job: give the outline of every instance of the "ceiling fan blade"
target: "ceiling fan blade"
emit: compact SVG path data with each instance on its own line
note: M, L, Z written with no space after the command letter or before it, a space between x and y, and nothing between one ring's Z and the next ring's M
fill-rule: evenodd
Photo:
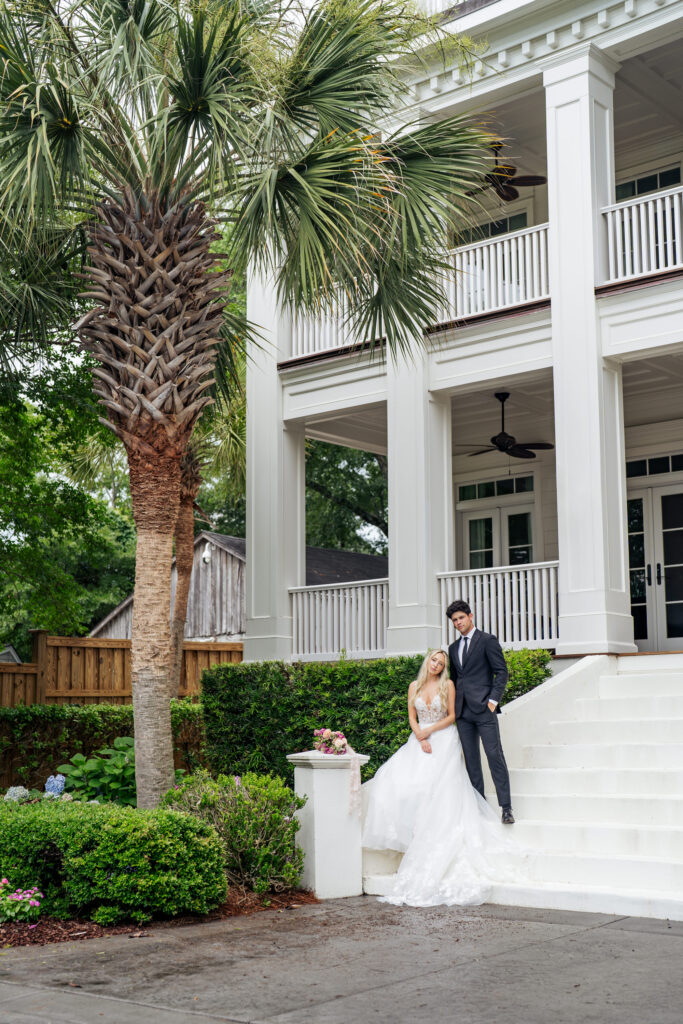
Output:
M536 454L532 451L519 445L510 448L504 453L512 457L524 459L536 459Z
M527 443L523 442L519 442L518 446L522 448L537 450L554 450L554 445L549 443L541 442Z
M486 442L479 442L473 441L468 443L463 443L453 444L452 447L458 447L463 448L470 449L473 444L477 444L482 445L486 444Z
M471 457L487 453L498 450L495 446L490 446L483 449L470 453L471 454L467 457Z
M546 184L547 182L547 178L539 175L518 175L520 176L515 176L508 182L511 184L520 187L531 187Z
M512 185L499 181L493 186L497 195L505 202L512 202L519 198L519 192Z

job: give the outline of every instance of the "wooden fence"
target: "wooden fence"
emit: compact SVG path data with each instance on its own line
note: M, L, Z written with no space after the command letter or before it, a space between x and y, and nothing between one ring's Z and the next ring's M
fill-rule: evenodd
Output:
M12 707L21 704L92 704L103 703L126 704L131 702L130 640L119 639L77 638L50 636L44 631L33 631L33 662L21 664L0 663L0 707ZM199 694L201 673L211 665L242 662L243 648L242 642L207 642L185 641L180 696Z

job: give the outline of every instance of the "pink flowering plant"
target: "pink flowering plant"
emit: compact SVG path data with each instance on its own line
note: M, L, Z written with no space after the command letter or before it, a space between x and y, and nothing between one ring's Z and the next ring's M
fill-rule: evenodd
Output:
M347 740L343 732L337 731L333 731L328 728L314 729L314 748L322 753L338 755L346 754L348 746Z
M32 922L36 920L40 912L41 901L44 895L35 887L24 890L20 888L12 890L10 882L7 878L1 878L0 883L0 923L19 921Z

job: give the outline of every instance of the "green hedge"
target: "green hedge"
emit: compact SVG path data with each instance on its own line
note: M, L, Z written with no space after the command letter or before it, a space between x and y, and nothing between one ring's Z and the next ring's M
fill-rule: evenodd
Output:
M42 789L46 779L61 764L78 752L90 756L102 747L111 746L116 736L133 736L133 711L130 705L100 705L87 706L69 705L40 705L0 708L0 776L8 786L18 784ZM171 709L177 767L192 771L202 763L203 721L201 704L187 699L171 701Z
M145 921L155 916L175 916L185 913L206 913L222 901L227 889L222 848L215 830L192 817L167 810L139 810L111 805L92 805L75 803L0 804L0 876L9 878L11 885L24 888L36 886L44 895L41 911L59 918L85 916L104 925L124 920Z
M343 660L335 663L288 664L277 662L226 664L205 670L202 680L207 760L214 773L272 772L292 780L292 771L285 757L288 753L311 748L313 729L323 727L343 730L353 748L371 757L362 774L367 779L409 736L406 702L408 685L415 678L422 659L416 656L366 661ZM510 677L503 703L533 688L550 675L548 651L506 651Z

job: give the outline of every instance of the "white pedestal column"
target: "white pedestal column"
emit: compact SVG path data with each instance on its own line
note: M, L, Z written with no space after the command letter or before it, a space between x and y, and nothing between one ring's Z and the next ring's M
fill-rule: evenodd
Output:
M449 397L430 393L427 357L416 348L414 361L402 358L387 361L387 382L389 565L389 624L386 643L390 654L415 653L440 645L442 621L445 610L440 606L437 573L452 568L454 528L453 512L451 403Z
M298 814L302 826L297 835L297 844L303 849L305 857L302 884L322 899L348 897L362 894L361 811L350 808L352 759L350 755L329 755L314 750L287 756L287 760L295 766L295 790L297 795L307 797L306 805ZM357 755L363 765L370 759L367 755Z
M559 558L559 653L619 653L635 651L629 595L623 407L620 369L602 359L594 288L603 279L606 265L606 233L601 209L614 199L613 93L616 64L591 45L581 52L545 71L548 152L549 258L551 279Z
M248 281L247 304L249 318L259 326L264 339L260 347L252 346L247 364L247 415L246 622L245 660L289 659L292 651L292 615L289 588L305 584L305 439L303 425L286 425L282 418L282 390L277 367L278 360L288 355L291 342L291 323L278 310L274 286L252 273Z

